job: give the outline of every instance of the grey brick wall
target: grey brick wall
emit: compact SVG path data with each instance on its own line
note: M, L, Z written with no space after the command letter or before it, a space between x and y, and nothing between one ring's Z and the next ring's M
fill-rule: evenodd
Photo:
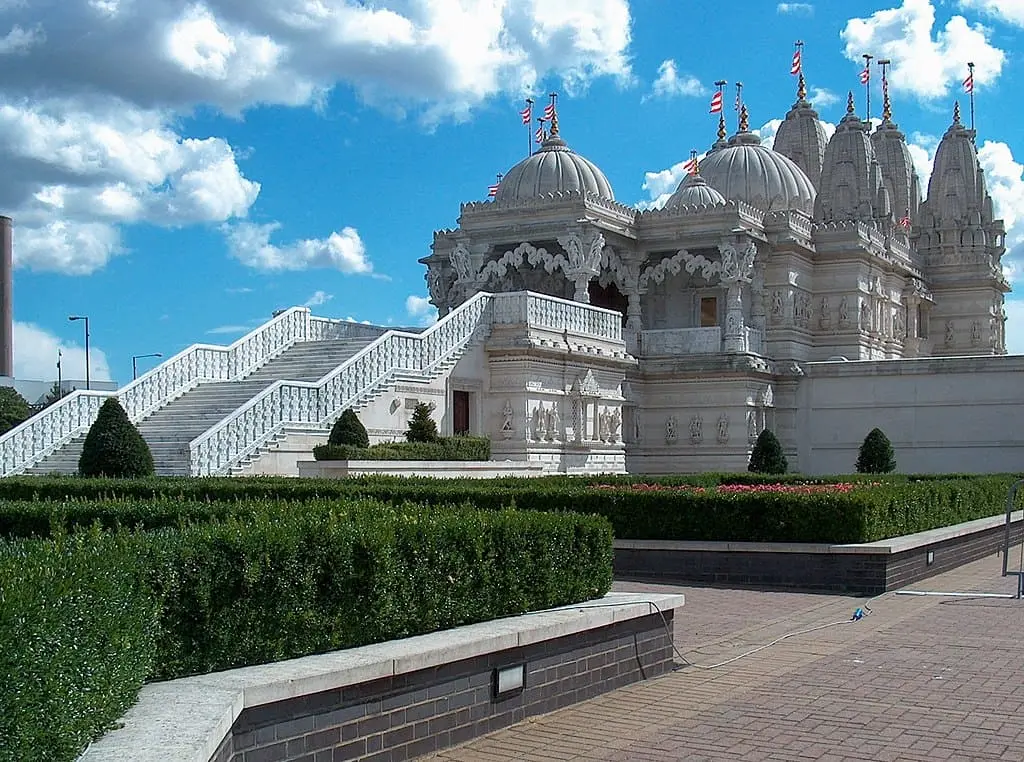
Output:
M212 762L339 762L351 760L370 762L400 762L455 745L537 715L591 698L605 692L670 671L673 665L672 640L673 612L665 611L668 631L658 614L540 643L474 658L431 669L306 696L243 711ZM526 664L525 689L500 700L494 698L493 677L495 668Z
M851 553L817 553L749 552L722 550L652 550L615 548L614 569L617 578L663 579L667 581L745 587L761 587L835 593L875 595L902 587L995 553L1002 545L1004 528L992 529L893 554ZM1024 535L1024 522L1019 522L1010 529L1016 542ZM927 552L934 551L933 564L927 564Z

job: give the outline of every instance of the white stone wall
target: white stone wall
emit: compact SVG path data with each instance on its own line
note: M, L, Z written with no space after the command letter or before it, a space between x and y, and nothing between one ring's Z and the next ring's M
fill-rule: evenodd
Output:
M1024 356L1000 357L932 358L882 362L812 363L805 366L806 375L799 383L794 397L798 460L803 474L852 473L860 444L871 428L880 427L893 443L899 472L969 472L984 473L1024 471Z

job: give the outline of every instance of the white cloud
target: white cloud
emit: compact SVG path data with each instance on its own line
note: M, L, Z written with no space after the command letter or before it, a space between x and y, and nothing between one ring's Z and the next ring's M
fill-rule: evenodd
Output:
M9 12L11 23L25 30L40 24L47 30L46 44L34 44L0 75L0 84L28 94L43 86L66 94L86 87L148 107L189 108L203 102L233 113L261 103L292 106L317 104L337 83L355 88L367 102L427 108L433 116L459 116L498 93L521 93L554 74L567 89L579 89L596 77L630 78L631 17L628 0L454 0L382 0L372 3L326 0L283 3L278 0L206 0L186 3L179 0L94 0L90 3L35 0Z
M986 184L993 201L996 217L1003 219L1006 229L1006 250L1002 263L1007 278L1014 287L1018 287L1024 264L1024 165L1016 161L1009 146L1003 142L985 141L978 150L979 162L985 172ZM1024 334L1024 323L1019 328Z
M96 271L121 251L119 225L144 221L168 227L203 222L218 222L245 215L258 196L260 185L242 176L231 147L222 138L186 139L167 126L168 114L138 109L126 103L83 103L51 99L32 102L0 102L0 162L5 168L5 182L0 190L0 203L16 221L15 260L18 267L80 275Z
M24 380L56 380L57 374L58 349L62 354L61 361L63 379L85 380L85 351L79 344L66 342L34 324L15 321L13 327L14 374L16 378ZM104 351L91 344L89 355L91 379L101 381L111 380L109 365Z
M224 227L231 254L245 265L263 271L296 271L317 268L335 269L347 274L371 274L373 269L357 230L351 227L345 227L339 232L333 232L325 239L303 239L281 246L270 243L271 234L280 227L280 223L260 224L243 222Z
M317 290L304 302L303 306L308 307L322 306L333 299L333 295L329 294L322 290Z
M206 334L214 335L229 334L243 334L253 329L251 325L240 325L230 324L215 327L207 330Z
M952 85L957 92L967 72L967 61L975 62L975 83L980 86L992 83L1000 76L1007 54L989 43L988 30L979 24L969 25L964 16L954 15L942 30L933 33L935 22L935 9L930 0L904 0L902 7L877 11L869 17L849 19L841 35L845 43L845 56L862 65L862 54L869 52L879 58L886 57L892 60L889 79L893 91L902 91L927 99L947 96Z
M644 98L644 101L651 97L700 96L709 92L694 75L685 75L681 77L678 72L676 62L672 59L667 59L661 63L658 69L658 75L652 86L652 93Z
M798 2L794 3L781 2L777 4L777 12L781 14L804 14L809 15L813 13L815 7L811 4Z
M761 145L769 148L773 147L776 134L783 121L784 120L776 118L768 121L759 129L751 131L761 138Z
M437 321L437 312L433 305L430 304L429 298L415 295L409 295L406 300L406 311L409 317L413 318L421 325L430 325Z
M17 223L16 257L19 266L75 274L95 272L121 251L121 226L140 222L166 226L229 222L246 217L261 187L243 176L236 153L223 137L184 135L177 120L202 105L237 116L257 104L321 107L333 86L352 87L368 102L394 113L418 108L426 121L463 117L495 94L526 94L548 78L560 78L565 89L581 89L598 76L630 81L631 21L628 0L563 0L555 5L541 0L382 0L373 4L333 0L307 0L283 4L277 0L88 0L0 0L6 33L0 41L0 166L4 167L0 206ZM303 250L314 262L327 257L338 268L364 273L368 268L355 241L330 239L319 255Z
M959 7L966 9L974 9L990 15L1002 21L1018 26L1024 27L1024 0L959 0Z
M815 87L810 90L809 99L815 106L823 108L833 105L839 102L840 98L836 93L824 88Z
M928 185L932 170L935 155L940 139L939 137L918 132L913 132L908 136L907 145L919 180L922 196L926 196Z
M225 293L236 294L241 294L252 293L254 289L250 287L229 287L225 289Z

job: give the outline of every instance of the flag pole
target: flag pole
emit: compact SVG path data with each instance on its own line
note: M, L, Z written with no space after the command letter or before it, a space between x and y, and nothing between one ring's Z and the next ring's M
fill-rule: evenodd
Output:
M870 63L873 58L873 56L869 54L862 54L865 61L865 67L864 71L867 72L867 77L864 83L866 91L866 123L870 126L871 103L870 94Z
M742 94L743 84L742 82L736 82L736 92L735 109L739 115L740 111L741 112L743 104Z
M972 133L975 129L975 106L974 83L974 77L973 73L975 64L972 62L968 62L970 87L969 93L970 103L970 120Z
M891 103L889 95L887 75L888 67L891 63L891 59L879 59L877 62L881 69L881 75L883 99L883 105L882 118L883 122L890 122L892 117L891 110Z
M527 158L533 154L533 129L532 125L533 121L532 116L532 110L534 102L533 98L526 98L526 117L522 119L527 131L528 147Z

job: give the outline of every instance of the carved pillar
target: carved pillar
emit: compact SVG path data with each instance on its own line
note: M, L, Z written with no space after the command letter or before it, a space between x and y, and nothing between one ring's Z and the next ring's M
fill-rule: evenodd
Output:
M599 231L592 230L584 234L577 232L571 232L558 238L558 243L565 249L567 263L565 269L566 277L574 284L574 293L573 300L582 303L589 303L589 281L598 275L605 239Z
M749 351L742 299L743 285L751 285L757 249L754 242L748 240L741 250L736 243L725 241L718 246L721 256L721 283L727 288L726 315L726 323L723 342L723 351L730 353L744 353Z

